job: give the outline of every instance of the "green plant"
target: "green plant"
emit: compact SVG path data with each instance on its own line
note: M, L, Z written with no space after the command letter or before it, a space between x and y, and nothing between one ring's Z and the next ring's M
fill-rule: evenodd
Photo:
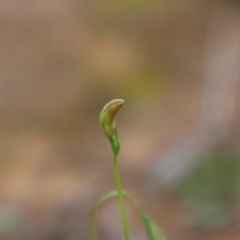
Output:
M151 218L146 214L144 212L140 206L135 200L131 194L123 190L122 187L117 156L120 149L120 141L117 133L116 124L114 118L117 113L124 103L124 100L119 99L115 99L106 104L100 114L100 123L103 129L105 134L108 138L110 142L111 147L113 154L113 162L114 172L117 190L110 192L106 194L97 201L93 207L91 213L90 221L91 229L91 240L97 240L96 221L96 213L99 207L107 200L113 197L118 197L121 215L124 231L125 240L130 240L130 235L128 223L127 216L124 203L124 197L127 197L133 205L137 212L139 216L142 220L146 230L149 240L166 240L161 230Z
M184 213L184 220L187 226L192 227L203 227L209 230L218 230L228 226L233 222L236 217L236 211L239 200L240 192L240 154L239 149L224 147L199 156L199 163L179 182L175 189L176 192L182 204Z

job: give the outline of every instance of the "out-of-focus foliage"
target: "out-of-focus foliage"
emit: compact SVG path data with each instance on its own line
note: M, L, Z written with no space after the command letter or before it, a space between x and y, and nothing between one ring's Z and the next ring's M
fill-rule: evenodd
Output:
M195 226L200 225L212 228L220 228L231 223L236 216L235 213L237 204L240 199L240 152L235 149L228 149L226 150L222 150L203 156L199 164L179 185L177 191L180 196L186 208L184 208L186 218L187 214L186 223Z
M19 219L20 221L20 219L17 213L14 209L12 209L5 207L4 209L3 206L0 210L0 238L8 235L9 234L13 233L19 230L20 224L21 226Z

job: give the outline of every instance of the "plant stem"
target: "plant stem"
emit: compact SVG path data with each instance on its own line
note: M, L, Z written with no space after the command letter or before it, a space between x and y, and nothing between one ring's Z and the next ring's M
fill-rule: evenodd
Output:
M90 231L91 229L90 235L90 239L93 240L97 240L96 225L95 218L96 212L96 208L94 208L91 213L90 222Z
M113 156L114 172L117 188L119 203L121 213L122 221L124 229L125 240L130 240L129 228L128 223L127 216L126 212L123 198L122 187L120 175L118 163L117 156L117 154L114 154Z
M118 198L118 192L115 190L104 195L96 202L95 203L91 210L90 220L91 238L89 239L93 240L97 240L96 222L96 213L99 207L107 200L111 198L117 196ZM141 208L132 196L127 192L123 190L122 191L122 195L128 198L132 204L133 204L139 215L142 218L144 214Z
M110 192L101 197L94 205L92 208L90 216L90 222L91 236L91 240L97 240L96 223L96 213L99 207L108 199L118 195L117 192L118 191L113 191L111 192Z

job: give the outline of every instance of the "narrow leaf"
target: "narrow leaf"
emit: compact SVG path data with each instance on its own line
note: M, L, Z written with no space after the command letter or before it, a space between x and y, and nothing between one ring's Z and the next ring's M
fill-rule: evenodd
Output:
M149 240L167 240L164 235L162 231L152 219L148 216L144 214L142 217L143 222L145 226Z

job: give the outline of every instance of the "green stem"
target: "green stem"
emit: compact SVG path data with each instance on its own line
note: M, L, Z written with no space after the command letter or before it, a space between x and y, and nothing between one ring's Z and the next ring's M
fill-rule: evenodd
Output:
M125 240L130 240L130 237L128 223L127 216L124 203L123 196L121 180L120 175L118 163L117 156L117 154L114 154L113 159L114 168L114 172L117 188L119 203L121 213L122 221L124 229Z
M135 208L139 216L139 217L143 219L144 215L144 213L141 207L136 201L131 194L125 191L123 191L123 195L127 197L133 205ZM110 196L113 197L113 195Z
M91 238L89 239L93 240L97 240L96 222L96 213L99 207L107 200L113 197L118 196L118 192L115 190L106 194L99 199L94 205L91 211L90 220ZM134 206L138 213L141 218L144 215L142 210L140 206L131 195L127 192L123 190L122 192L123 196L127 197Z
M96 225L96 212L97 210L106 200L115 196L117 196L117 192L115 191L113 191L111 192L107 194L106 194L97 201L94 205L91 211L90 220L91 237L91 240L97 240Z

